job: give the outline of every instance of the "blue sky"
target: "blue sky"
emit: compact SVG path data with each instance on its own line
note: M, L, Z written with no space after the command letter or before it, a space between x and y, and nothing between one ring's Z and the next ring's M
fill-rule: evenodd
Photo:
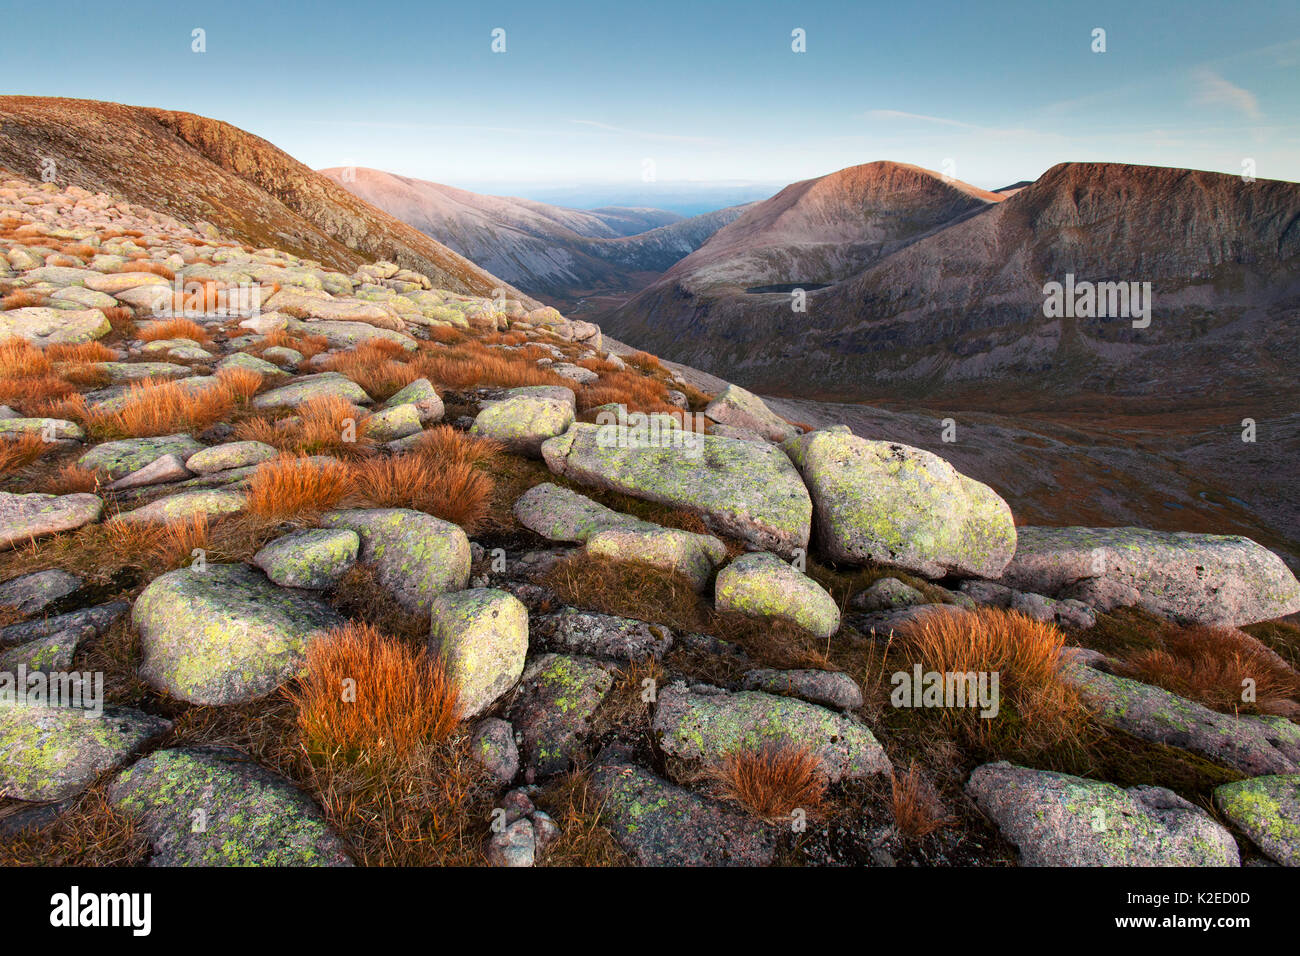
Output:
M650 160L656 181L787 183L878 158L917 163L988 188L1035 177L1057 161L1107 160L1238 172L1252 158L1259 177L1300 180L1300 2L1094 2L1073 4L948 2L580 3L189 4L136 2L124 13L98 3L43 4L7 0L0 49L0 88L5 92L92 98L186 110L222 119L257 133L313 167L363 165L486 191L541 193L549 186L596 182L642 186ZM191 52L191 30L206 30L207 53ZM506 53L491 52L491 30L505 29ZM794 28L806 30L806 53L790 50ZM1092 52L1092 30L1106 30L1106 53Z

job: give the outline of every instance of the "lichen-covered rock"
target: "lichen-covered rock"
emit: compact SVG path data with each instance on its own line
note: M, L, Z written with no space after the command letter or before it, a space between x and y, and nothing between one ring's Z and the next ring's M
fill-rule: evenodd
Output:
M508 592L489 588L478 588L437 595L432 601L429 653L441 656L448 676L459 688L462 717L473 717L486 711L512 687L523 671L528 647L528 613L524 604Z
M1223 765L1252 774L1293 773L1300 769L1300 748L1282 738L1272 724L1252 717L1218 713L1166 690L1076 664L1067 667L1064 672L1066 680L1078 687L1085 701L1097 714L1100 720L1145 740L1191 751Z
M279 452L273 446L257 441L238 441L208 447L190 455L185 462L187 468L196 473L205 475L254 465L276 458Z
M96 309L78 310L68 310L44 307L29 307L0 312L0 342L13 338L23 339L36 346L42 348L52 345L77 344L99 339L111 332L111 325L103 312Z
M405 333L356 321L324 320L305 322L290 319L285 326L289 331L325 338L331 348L338 349L352 348L365 342L377 340L391 342L400 346L407 351L415 351L418 347L417 341Z
M1243 832L1269 857L1281 865L1293 867L1300 866L1300 774L1262 776L1221 785L1215 789L1213 796L1216 807L1229 821Z
M167 453L149 464L107 485L108 490L120 491L185 480L193 476L179 456Z
M582 495L551 483L543 483L532 487L518 498L513 507L514 516L523 526L552 541L583 543L599 532L609 528L630 524L640 524L639 520L612 510Z
M151 866L346 866L352 865L341 841L329 828L315 804L286 779L254 763L251 759L229 748L209 747L161 750L145 758L121 774L109 790L110 799L122 810L137 819L152 849Z
M509 711L510 720L518 730L523 742L523 758L529 768L539 774L546 775L563 772L582 755L584 744L591 731L591 718L613 684L613 677L607 668L589 658L547 653L533 659L524 672Z
M0 647L9 647L33 641L67 629L91 626L97 634L102 634L118 619L130 609L130 604L123 601L115 601L53 616L10 625L0 629Z
M419 411L414 404L409 403L383 408L369 415L366 419L366 434L377 442L387 442L419 434L423 428Z
M708 686L689 687L679 680L660 691L651 725L663 752L682 761L716 765L739 752L757 753L765 749L805 749L815 755L829 782L863 778L892 770L888 756L867 727L852 716L839 714L803 700L756 691L729 692Z
M1078 588L1086 582L1106 583L1137 592L1139 605L1147 611L1185 623L1237 626L1280 617L1300 610L1300 582L1277 555L1247 537L1163 532L1139 528L1021 527L1016 555L1000 576L1002 585L1046 595L1085 599Z
M586 484L693 511L715 530L738 537L756 547L787 555L807 547L813 507L806 488L787 458L778 448L674 429L642 430L630 426L575 423L565 434L543 443L542 454L552 472Z
M256 408L267 409L297 406L305 402L325 398L339 398L353 404L370 403L370 396L357 384L338 372L328 371L298 377L286 384L255 396L252 403Z
M1200 809L1164 787L1133 787L1125 791L1110 783L999 762L976 767L965 789L993 820L1004 836L1019 848L1022 865L1033 866L1239 866L1239 852L1231 834Z
M463 530L454 524L415 510L390 508L386 509L350 509L327 514L321 521L325 527L353 529L361 539L360 562L374 566L379 583L391 593L402 607L418 613L428 613L437 594L464 589L468 583L471 561L469 541Z
M596 533L586 541L586 550L590 555L641 564L686 576L697 591L703 591L716 568L727 559L727 547L716 537L645 523L634 524L628 523Z
M140 632L143 657L139 675L158 689L180 699L199 704L230 704L261 698L301 671L308 645L344 621L328 605L302 593L279 588L252 566L208 563L203 571L184 568L164 574L152 581L136 599L131 619Z
M696 794L673 785L632 764L611 762L601 766L592 774L591 787L603 800L602 818L617 843L640 866L768 866L774 861L777 841L773 829L747 815L729 809Z
M98 472L108 479L119 479L139 470L166 455L173 454L188 461L191 456L203 450L204 446L187 434L175 434L166 436L126 439L102 443L86 451L78 460L78 464L85 468Z
M673 635L669 629L658 624L566 607L559 611L536 618L533 623L532 636L537 643L554 650L583 655L629 661L652 657L659 660L673 645Z
M169 730L171 722L127 708L105 707L99 716L78 707L44 706L8 700L0 706L0 797L37 801L60 800L80 792L104 771L122 764L147 741Z
M869 613L894 610L924 603L925 599L920 591L892 577L885 577L876 580L866 589L853 597L850 603L856 609Z
M41 672L71 672L75 652L80 644L96 634L96 629L88 624L61 629L10 648L6 650L0 650L0 672L17 673L20 667L25 668L28 673Z
M78 528L99 518L103 505L102 499L94 495L81 493L61 496L45 494L15 494L0 491L0 551L44 535Z
M271 541L254 555L253 563L263 570L271 581L280 586L321 590L334 587L356 562L360 548L360 539L356 532L344 528L301 529Z
M242 352L234 352L220 360L215 367L217 372L228 370L246 370L255 372L267 379L273 379L281 377L285 374L278 366L264 359Z
M540 458L542 443L565 432L574 419L574 408L572 404L558 400L525 396L519 396L488 404L476 417L470 433L500 441L511 453Z
M795 438L783 445L810 488L820 543L832 559L852 563L879 562L937 579L949 573L997 577L1016 551L1017 532L1009 505L989 487L956 471L947 461L928 452L898 443L861 439L844 429L826 429Z
M538 385L536 386L521 386L503 390L493 398L487 400L492 401L501 401L524 397L538 399L549 399L563 402L576 409L576 396L573 389L564 386Z
M427 424L441 420L445 412L443 401L427 378L420 378L408 384L388 399L384 404L385 409L410 404L415 405L421 422Z
M730 384L709 403L704 411L705 417L722 425L754 432L771 441L782 442L794 437L799 433L797 429L771 411L758 396L734 384Z
M858 684L846 673L809 669L782 670L770 669L755 669L744 674L742 684L745 689L760 690L774 694L794 697L827 707L846 710L855 710L863 705L863 696Z
M14 577L0 584L0 607L12 608L20 614L25 616L37 613L75 592L82 584L82 579L63 570L53 568Z
M719 572L715 584L715 607L720 611L733 611L753 616L778 618L795 624L821 637L830 637L839 629L840 613L835 600L816 582L775 555L764 552L755 552L739 557Z
M79 425L69 420L38 417L34 418L14 417L0 420L0 440L9 439L17 439L27 435L42 436L46 442L71 441L80 441L85 439L85 432Z
M242 510L246 504L245 496L239 492L222 489L200 489L181 492L164 497L131 511L121 512L111 517L109 522L144 523L162 523L188 520L197 516L213 517Z
M519 770L520 758L512 726L506 721L492 716L482 720L476 725L470 741L470 753L499 783L508 784L514 779Z

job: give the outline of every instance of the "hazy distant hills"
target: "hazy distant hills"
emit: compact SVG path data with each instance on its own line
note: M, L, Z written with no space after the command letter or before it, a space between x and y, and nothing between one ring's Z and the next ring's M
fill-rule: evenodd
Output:
M1017 392L1050 409L1081 395L1142 399L1147 410L1191 397L1270 402L1296 394L1295 364L1300 346L1300 185L1187 170L1093 163L1060 164L1005 199L913 167L874 162L793 186L751 209L621 307L591 317L624 341L762 389L800 392L848 400L874 397L960 395L968 403L1004 408ZM1149 328L1137 329L1128 317L1046 317L1043 284L1065 281L1068 273L1084 281L1151 282L1154 307ZM794 311L789 286L809 287L805 312Z
M715 231L741 214L746 207L733 207L689 218L657 209L611 207L582 211L519 198L491 196L362 167L339 167L320 171L328 178L519 287L565 309L586 293L635 290L701 246Z
M208 221L253 246L273 246L351 273L362 262L386 259L428 275L437 286L468 294L489 295L508 283L417 230L361 200L262 139L229 124L187 113L84 100L0 95L0 164L39 181L48 162L57 182L115 194L189 222Z

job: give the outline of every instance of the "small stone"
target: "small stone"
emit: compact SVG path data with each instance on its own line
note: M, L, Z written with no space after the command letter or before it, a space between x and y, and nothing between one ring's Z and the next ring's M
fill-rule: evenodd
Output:
M306 529L294 532L270 542L254 555L253 563L263 570L272 581L279 586L322 590L334 587L356 562L360 547L360 539L356 532L343 528L331 529Z
M509 784L518 773L520 760L512 726L507 721L494 717L487 717L478 722L471 738L470 753L500 783Z
M823 638L832 636L839 629L840 615L836 601L811 578L794 568L776 555L764 552L742 555L719 572L715 584L715 606L720 611L733 611L753 616L773 617L789 621Z
M512 687L523 671L528 645L528 611L519 600L505 591L487 588L478 588L436 596L432 602L429 652L442 657L449 677L459 686L462 717L473 717L486 711Z

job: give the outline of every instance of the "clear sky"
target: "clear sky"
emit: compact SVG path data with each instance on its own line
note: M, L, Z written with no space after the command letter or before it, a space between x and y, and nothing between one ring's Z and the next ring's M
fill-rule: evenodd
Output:
M1300 180L1300 2L1141 2L831 2L565 2L349 3L135 2L118 11L103 3L5 2L0 15L0 87L4 92L91 98L185 110L229 121L266 138L312 167L363 165L475 189L523 194L549 186L597 182L641 184L651 161L655 180L784 184L878 158L912 162L990 188L1037 176L1060 160L1105 160L1239 172L1249 158L1262 178ZM206 31L206 53L191 52L194 29ZM1105 29L1106 53L1092 52L1094 28ZM806 31L806 53L792 52L794 29ZM491 51L496 27L505 30L505 53Z

